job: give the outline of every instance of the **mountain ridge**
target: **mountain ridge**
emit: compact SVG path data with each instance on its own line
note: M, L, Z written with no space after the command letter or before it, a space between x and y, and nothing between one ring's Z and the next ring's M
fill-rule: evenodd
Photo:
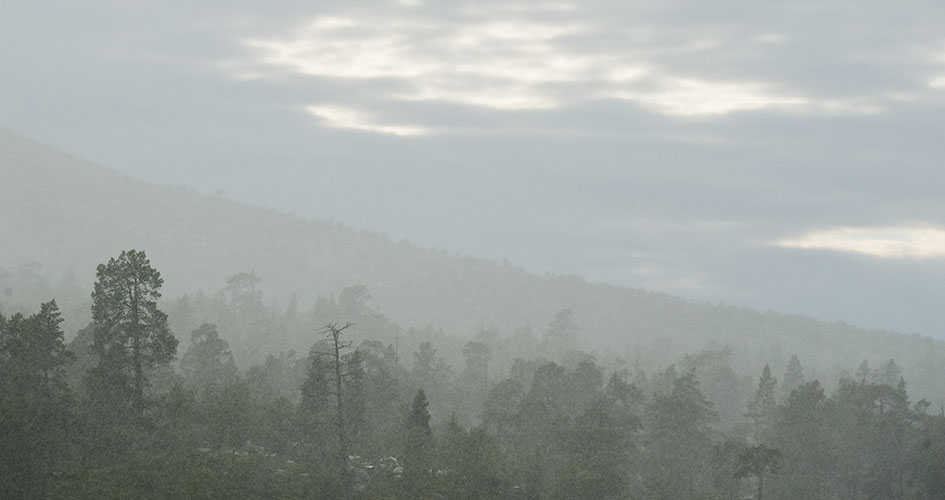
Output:
M710 345L727 345L751 358L786 358L795 353L818 371L832 364L848 367L864 359L880 362L890 358L913 362L911 379L928 379L943 352L942 343L926 337L859 328L838 322L830 323L802 316L755 311L744 308L693 303L661 293L586 281L574 276L536 275L513 266L392 241L384 235L346 228L341 224L306 219L195 192L186 188L155 185L102 167L0 128L0 169L6 182L0 183L0 235L0 269L35 260L55 275L74 270L77 286L90 287L96 265L128 248L143 249L165 278L165 296L222 288L228 275L249 270L260 276L268 299L283 304L295 293L301 303L312 303L317 297L337 294L344 286L365 284L380 311L401 325L421 327L429 324L457 335L469 335L484 327L507 333L530 324L541 334L557 312L570 307L582 332L581 347L625 358L642 357L667 362ZM941 374L927 381L938 385Z

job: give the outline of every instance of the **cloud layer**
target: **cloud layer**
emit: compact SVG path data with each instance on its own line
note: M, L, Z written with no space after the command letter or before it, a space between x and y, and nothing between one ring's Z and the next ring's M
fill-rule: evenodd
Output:
M459 6L451 11L428 11L423 4L412 3L410 10L352 9L342 15L314 16L306 23L288 25L278 34L245 36L240 42L248 49L243 57L224 63L235 77L280 79L295 76L332 80L366 88L375 100L437 103L505 111L551 110L580 106L593 101L623 100L650 112L675 117L709 117L768 110L780 113L825 115L882 113L898 102L921 99L920 77L899 89L882 91L865 86L857 92L827 92L794 79L784 79L768 68L771 60L794 57L805 49L804 33L790 34L740 29L692 30L689 34L673 25L663 33L654 26L612 23L600 17L600 12L569 3L533 6L529 4ZM348 100L329 104L355 109L373 104ZM883 63L882 56L860 56L862 65ZM941 76L932 76L927 86L938 88ZM719 67L705 68L703 61L721 61Z

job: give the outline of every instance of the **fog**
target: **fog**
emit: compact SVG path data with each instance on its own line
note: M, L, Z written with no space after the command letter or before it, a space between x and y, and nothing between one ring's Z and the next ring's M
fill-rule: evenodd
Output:
M945 473L945 324L937 298L945 291L945 175L940 167L945 96L945 8L929 1L901 5L803 2L772 6L690 2L431 2L423 0L257 4L246 2L85 2L80 5L13 0L0 15L0 389L0 498L942 498Z

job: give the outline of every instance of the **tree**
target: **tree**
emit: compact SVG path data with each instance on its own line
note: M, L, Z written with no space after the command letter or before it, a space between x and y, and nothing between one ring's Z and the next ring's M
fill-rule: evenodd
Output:
M556 470L561 462L565 444L561 437L567 434L569 426L569 416L573 411L572 399L568 389L568 375L565 368L549 361L537 367L532 378L530 387L523 397L516 416L513 421L514 427L511 435L513 444L513 456L512 461L519 472L525 498L545 498Z
M753 436L756 441L762 443L768 440L777 415L777 405L775 397L775 389L778 382L771 375L770 367L766 363L754 398L749 404L747 410L746 415L751 421L753 429Z
M525 389L518 380L510 378L502 381L491 389L483 405L482 414L483 423L486 427L496 438L499 443L504 446L512 446L512 440L520 426L519 413L521 404L525 394Z
M34 375L41 376L45 383L55 383L64 379L66 366L75 359L75 355L67 349L63 339L63 333L60 326L63 321L56 302L52 301L41 304L39 313L27 318L15 314L7 323L0 315L0 327L9 326L5 331L0 330L0 352L3 352L11 366L17 365Z
M756 500L762 500L763 498L765 473L777 473L779 470L782 453L777 449L770 448L763 444L748 447L738 456L738 467L735 475L739 478L753 476L758 478L758 491Z
M886 385L843 378L831 400L834 412L831 432L836 452L834 467L838 473L836 482L848 497L855 498L867 493L874 498L903 498L906 445L910 432L913 428L913 419L904 382L895 387Z
M855 374L855 379L861 382L872 381L873 377L873 373L870 367L868 360L864 359L859 366Z
M237 314L252 314L263 308L262 303L262 292L257 289L262 280L253 272L240 272L233 275L228 276L226 280L227 284L225 289Z
M441 393L441 388L445 388L452 378L452 374L450 368L443 359L437 356L437 352L430 342L422 342L419 346L418 350L413 354L414 358L414 363L411 374L415 384L435 396Z
M440 476L438 492L449 498L468 500L487 498L492 499L504 498L504 493L509 490L504 472L506 468L499 445L482 425L466 431L453 415L448 422L445 434L438 441L440 463L445 469L444 474Z
M475 385L480 383L483 393L488 387L488 365L491 359L492 354L490 348L482 342L476 341L469 341L463 348L462 353L466 364L465 375L469 381Z
M706 487L706 471L712 448L712 425L719 420L711 402L699 390L694 368L682 376L674 379L672 391L667 395L657 392L652 399L649 414L647 457L650 467L649 474L650 488L667 498L691 498Z
M930 405L927 401L922 400L917 406L918 427L917 434L911 455L911 467L915 483L925 495L925 498L945 499L945 414L937 415L930 415L926 411Z
M223 297L229 309L221 316L217 318L219 326L227 333L229 338L234 339L235 358L244 361L254 354L265 351L273 345L271 321L274 315L264 306L263 297L263 292L260 286L262 281L253 271L236 273L227 277Z
M310 357L310 363L306 377L301 387L301 408L306 411L309 415L316 418L322 414L328 406L330 393L329 382L329 369L328 364L324 357L319 355L321 353L313 351Z
M349 323L340 326L336 323L329 323L319 330L327 342L327 350L318 350L313 347L313 356L312 365L307 378L302 387L303 403L310 411L319 412L321 404L326 404L333 394L335 406L333 418L337 440L336 454L342 486L343 498L351 498L351 483L348 471L348 442L351 416L346 388L352 389L345 381L352 379L352 375L363 376L361 369L361 357L355 354L353 364L348 363L352 358L345 359L342 352L351 347L351 342L342 340L342 334L353 325ZM355 372L350 371L353 365Z
M428 410L428 401L423 389L419 389L413 400L405 425L406 429L405 456L405 471L414 487L419 489L422 476L432 465L434 449L430 421L431 416Z
M831 407L819 382L815 380L803 384L793 390L783 406L779 407L779 416L776 426L774 443L784 454L781 473L773 477L768 486L768 490L776 498L795 498L816 499L830 497L831 480L830 475L837 468L831 445L833 431L830 427L831 417Z
M61 465L72 434L73 414L73 402L70 391L65 381L65 367L75 358L65 347L60 326L62 320L54 300L41 305L40 312L29 317L16 314L8 319L0 315L0 478L0 498L46 498L49 480L56 466Z
M790 395L792 391L798 388L805 383L805 377L803 369L797 355L793 355L788 363L783 379L781 390L783 396L783 400L786 400Z
M876 383L896 387L901 378L901 371L894 359L890 359L877 370L875 375Z
M603 385L603 373L590 356L578 362L577 367L567 373L566 382L566 390L568 394L569 406L568 416L574 418L591 405L598 396Z
M191 345L181 360L181 368L186 381L191 387L203 391L214 389L219 389L234 382L237 376L237 370L227 342L220 338L215 324L205 323L192 332L191 339Z
M345 317L354 319L370 314L369 305L373 300L366 286L362 285L354 285L345 288L340 292L338 300L339 307L341 314Z
M569 307L558 312L554 319L550 324L545 336L544 342L549 350L548 354L552 356L561 356L576 345L577 339L578 328L573 319L573 312Z
M403 383L408 377L403 367L399 364L395 347L370 339L361 343L356 352L361 359L360 383L352 379L352 386L361 391L353 402L357 406L357 410L351 412L352 418L361 423L361 438L358 442L361 454L379 455L390 454L390 450L396 449L401 445L403 426L399 419L391 418L391 415L399 415L405 399L403 395L410 394Z
M573 421L565 440L565 460L563 466L556 472L552 498L567 499L592 499L599 500L627 498L630 485L630 459L633 448L632 440L633 434L640 426L640 421L631 411L631 403L626 398L636 390L615 376L611 380L606 393L599 397Z
M342 386L344 393L344 412L345 433L348 440L348 446L358 448L362 443L362 439L366 427L365 423L366 409L368 402L365 392L365 366L363 352L357 347L354 351L345 354L341 358L342 374Z
M153 268L143 251L129 250L97 267L97 278L92 295L93 336L92 351L97 360L93 375L97 382L106 384L99 389L113 390L120 399L129 399L132 413L140 420L143 416L145 405L145 389L148 384L146 371L157 366L167 364L175 357L178 341L169 330L166 314L156 307L163 281L159 272ZM129 401L118 401L126 405Z

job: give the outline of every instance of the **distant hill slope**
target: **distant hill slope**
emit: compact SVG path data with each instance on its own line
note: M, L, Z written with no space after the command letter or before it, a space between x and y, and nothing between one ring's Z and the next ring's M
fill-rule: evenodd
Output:
M128 248L145 249L152 262L164 274L166 295L221 288L227 275L252 269L262 280L267 299L283 301L294 291L302 304L354 284L365 284L385 315L405 326L434 325L456 334L469 335L484 325L506 332L529 323L540 335L558 311L570 306L587 347L632 359L641 355L651 362L668 361L711 344L731 346L742 359L768 359L777 366L796 352L808 368L825 372L837 366L854 367L865 358L875 364L895 357L918 395L943 386L944 344L927 338L860 329L848 325L722 306L701 305L646 291L588 283L576 277L536 276L514 267L393 242L381 235L353 231L332 223L305 220L177 188L149 184L87 162L0 128L0 269L35 260L56 276L73 268L77 285L89 290L96 265ZM325 187L312 186L313 194Z

